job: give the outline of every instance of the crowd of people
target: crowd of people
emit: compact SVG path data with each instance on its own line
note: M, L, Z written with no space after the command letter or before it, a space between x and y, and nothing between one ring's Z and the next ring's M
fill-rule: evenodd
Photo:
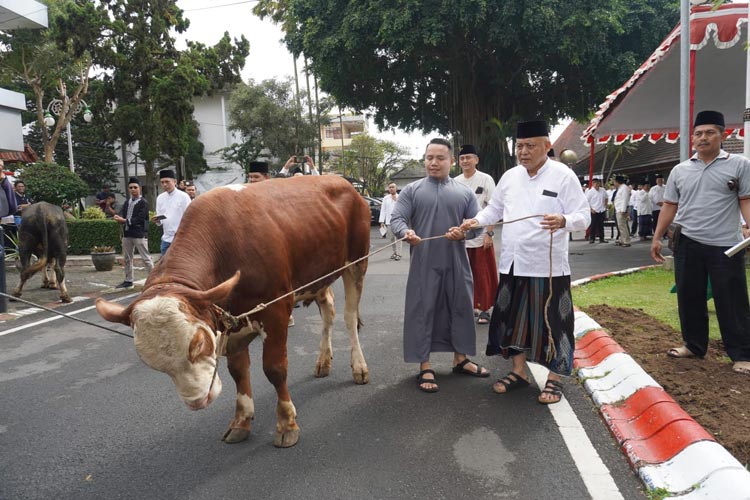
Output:
M597 237L601 243L607 243L604 231L607 220L612 220L617 232L617 236L614 242L615 245L627 247L631 246L631 238L637 235L641 241L651 240L664 202L665 185L664 177L660 172L653 175L654 183L652 187L651 176L646 176L639 182L629 181L623 176L617 175L611 179L607 188L603 187L601 178L593 178L589 188L587 180L581 181L591 212L591 223L586 232L590 244L595 244Z

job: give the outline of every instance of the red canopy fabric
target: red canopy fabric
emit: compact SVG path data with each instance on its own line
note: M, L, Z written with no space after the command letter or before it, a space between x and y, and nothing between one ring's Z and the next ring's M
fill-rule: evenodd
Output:
M641 65L627 82L608 96L581 137L584 142L602 144L613 138L616 145L627 140L638 141L646 138L653 143L661 139L675 143L679 138L679 124L680 26L678 25L647 60ZM712 109L724 113L727 127L739 137L743 137L742 113L745 107L745 62L746 54L742 40L746 39L748 4L724 4L715 11L709 6L694 7L691 12L690 49L696 52L695 76L695 110Z

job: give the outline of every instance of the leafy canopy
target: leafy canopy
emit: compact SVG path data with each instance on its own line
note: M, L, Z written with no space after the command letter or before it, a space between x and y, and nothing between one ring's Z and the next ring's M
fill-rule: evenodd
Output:
M89 193L89 189L85 182L67 168L53 163L39 162L25 166L21 172L20 177L26 184L27 193L35 202L45 201L58 206L73 205L81 198L86 197Z
M566 116L584 119L607 94L621 84L666 35L678 18L678 0L458 0L441 2L430 0L290 0L283 2L261 1L263 13L283 21L289 50L309 56L322 88L341 104L357 110L372 109L377 125L453 134L458 141L478 144L486 153L500 154L507 131L498 126L524 119L544 118L554 122Z
M300 112L293 90L293 83L291 79L281 80L269 79L256 84L252 79L246 84L238 84L229 101L229 129L240 133L242 141L232 145L223 151L224 158L240 164L246 173L250 162L256 160L261 154L285 161L290 156L301 153L305 145L314 143L318 135L318 127L316 123L309 120L306 115ZM331 105L323 101L321 114L326 114Z

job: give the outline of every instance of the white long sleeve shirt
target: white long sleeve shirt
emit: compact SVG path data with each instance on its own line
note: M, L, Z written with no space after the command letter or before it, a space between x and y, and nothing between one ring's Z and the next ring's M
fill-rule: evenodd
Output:
M553 232L552 257L552 276L570 275L568 256L568 232L585 230L589 226L591 218L589 205L581 189L580 183L573 171L560 162L548 159L535 176L531 177L523 166L517 166L507 171L500 180L487 207L481 210L475 218L481 226L501 220L510 221L531 215L562 214L566 220L565 229ZM541 216L503 225L501 250L498 269L501 273L508 274L512 265L515 276L544 277L550 274L549 254L550 232L541 227Z
M651 200L652 211L660 211L662 207L657 203L663 203L664 199L664 195L666 187L664 186L655 185L649 189L649 196Z
M587 190L585 194L590 207L594 212L599 213L606 211L607 205L608 196L605 189L601 188L597 190L593 188Z
M379 222L388 225L390 225L392 213L398 198L398 194L394 199L389 192L383 198L380 211Z
M163 231L162 241L171 243L179 226L182 217L187 207L191 202L189 195L178 189L174 189L171 193L163 192L157 197L156 210L156 214L166 216L166 218L160 221Z
M631 195L629 186L625 184L621 184L617 189L613 202L616 212L625 213L629 212L629 203Z

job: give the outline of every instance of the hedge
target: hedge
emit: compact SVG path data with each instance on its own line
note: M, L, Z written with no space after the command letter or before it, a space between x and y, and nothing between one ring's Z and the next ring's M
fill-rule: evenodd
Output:
M69 236L69 242L68 255L80 255L89 254L92 246L114 246L117 252L122 252L121 240L122 236L121 225L111 219L97 220L70 219L67 221ZM155 224L149 224L148 239L149 253L159 253L162 228Z

